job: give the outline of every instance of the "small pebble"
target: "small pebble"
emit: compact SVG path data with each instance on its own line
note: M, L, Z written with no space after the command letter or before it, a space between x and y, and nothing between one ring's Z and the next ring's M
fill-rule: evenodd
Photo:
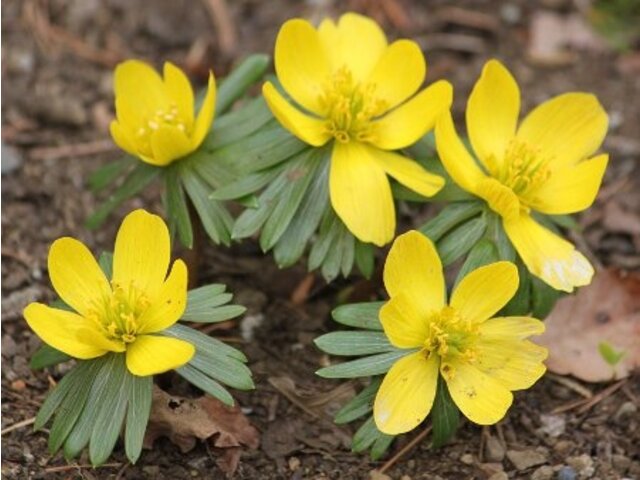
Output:
M614 454L611 459L613 468L618 472L622 474L626 473L629 468L631 464L631 459L624 455L618 454Z
M548 480L552 479L554 472L553 467L545 465L538 468L533 472L531 476L531 480Z
M546 457L537 451L535 450L526 450L520 451L514 450L510 450L505 453L507 457L516 468L518 471L528 469L528 468L546 463Z
M573 468L568 466L564 466L558 471L557 476L557 480L576 480L577 476L577 474Z
M485 456L488 462L500 462L504 459L505 453L505 449L504 447L498 438L494 436L490 436L487 440L485 450Z
M490 476L488 480L508 480L509 477L508 476L505 472L497 472L494 474Z
M578 475L582 478L589 478L593 475L595 471L593 459L587 454L583 454L581 455L567 458L566 463L575 470Z
M627 424L628 420L634 417L637 413L637 408L635 404L631 401L627 401L622 404L618 409L614 415L614 420L617 424L622 425Z
M464 454L460 457L460 461L465 464L470 465L475 463L474 455L467 453L465 454Z

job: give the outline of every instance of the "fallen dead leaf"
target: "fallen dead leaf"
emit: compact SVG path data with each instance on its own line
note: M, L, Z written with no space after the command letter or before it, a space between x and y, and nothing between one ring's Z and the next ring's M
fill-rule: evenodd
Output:
M579 290L576 295L566 297L559 301L545 322L547 330L537 341L549 349L549 357L546 363L549 370L559 374L570 374L584 381L597 382L627 377L631 371L640 366L640 274L626 274L613 270L602 270L595 275L592 284ZM598 350L598 345L602 342L607 342L618 350L626 351L624 357L614 368L605 362Z
M220 450L220 455L216 461L221 470L228 474L234 473L237 468L243 445L255 449L259 446L259 432L250 423L237 404L233 407L228 407L218 400L206 395L195 399L173 396L154 386L152 409L144 441L144 448L152 448L154 441L161 436L168 437L184 453L194 448L198 439L208 441L212 447Z
M610 231L625 233L632 235L640 235L640 214L624 209L617 201L610 201L606 203L603 221L605 228Z

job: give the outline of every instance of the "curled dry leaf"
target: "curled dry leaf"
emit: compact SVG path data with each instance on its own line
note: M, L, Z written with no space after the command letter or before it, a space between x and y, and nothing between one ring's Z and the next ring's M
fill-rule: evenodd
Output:
M579 290L576 295L566 297L559 301L545 322L547 330L537 341L549 349L549 357L546 363L549 370L559 374L570 374L584 381L597 382L627 377L631 371L640 366L640 274L624 274L615 270L602 270L595 275L592 284ZM619 351L624 351L624 357L613 367L605 362L598 348L602 342L606 342Z
M259 444L259 432L250 423L237 404L233 407L228 407L218 400L208 395L193 399L169 395L158 387L154 387L152 408L144 442L145 448L151 448L156 439L163 436L167 437L184 452L193 449L197 440L208 441L211 446L222 451L217 460L218 465L226 474L232 474L237 469L242 447L247 446L255 450Z

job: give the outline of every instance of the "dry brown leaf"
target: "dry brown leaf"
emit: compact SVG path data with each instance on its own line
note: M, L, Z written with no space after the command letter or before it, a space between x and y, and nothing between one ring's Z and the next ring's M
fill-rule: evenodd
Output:
M206 395L195 399L173 396L154 386L152 408L144 442L145 448L152 448L154 441L161 436L167 437L184 452L193 449L197 439L209 441L211 446L221 450L221 454L216 461L221 470L230 475L237 469L242 447L247 446L255 450L259 445L259 432L250 423L237 404L233 407L228 407L218 400Z
M539 343L549 348L549 357L546 363L549 370L559 374L570 374L582 380L592 382L607 381L613 378L623 378L629 375L631 371L640 366L640 274L626 274L613 270L602 270L595 275L592 284L579 290L576 295L566 297L559 301L545 322L547 331L539 338ZM602 342L607 342L618 350L622 350L626 353L614 370L600 355L598 345Z

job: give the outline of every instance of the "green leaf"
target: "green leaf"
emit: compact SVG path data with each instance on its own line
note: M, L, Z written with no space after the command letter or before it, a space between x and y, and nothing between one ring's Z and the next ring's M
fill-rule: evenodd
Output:
M223 306L232 300L233 295L229 293L224 293L226 286L219 284L212 284L195 289L188 292L187 301L187 306L181 318L182 321L188 321L200 323L216 323L234 318L242 314L246 311L245 307L237 305L229 305Z
M334 418L334 422L337 424L342 424L349 423L371 412L373 408L373 403L383 377L377 377L372 380L370 384L338 411Z
M138 160L134 157L130 155L127 155L117 161L111 161L99 168L90 175L88 181L90 189L95 193L100 191L113 182L121 175L122 175L127 168L131 168Z
M480 239L483 235L486 229L486 219L482 216L467 221L448 233L443 239L438 242L437 247L442 263L445 267L451 264L467 253Z
M528 315L531 311L531 277L527 269L520 260L515 262L518 269L519 283L517 291L511 300L500 310L500 315L509 316L523 316Z
M355 253L355 245L357 241L351 232L347 228L343 228L341 238L338 247L342 253L341 266L341 273L345 278L349 276L353 268Z
M308 263L309 270L314 270L327 261L325 260L329 253L331 246L335 244L341 228L340 220L332 209L328 209L325 213L316 239L312 246L309 256ZM335 268L335 277L339 267L339 262L334 260Z
M64 362L71 360L72 357L44 343L33 355L29 365L31 369L38 370Z
M181 244L190 249L193 247L193 232L190 215L185 196L180 180L179 163L165 168L165 194L166 212L168 220L169 228L172 233L177 232Z
M373 273L375 266L375 250L372 244L362 242L356 239L355 244L355 263L362 274L365 278L370 279Z
M234 348L217 339L211 337L201 332L187 326L179 324L175 324L162 332L173 337L181 339L193 344L197 350L206 352L210 355L226 356L241 362L247 362L247 358L241 351Z
M396 437L394 435L390 435L380 432L380 434L372 446L370 452L370 458L375 461L380 459L386 452Z
M434 242L438 241L448 232L460 224L478 215L482 210L482 206L480 202L476 201L458 202L445 206L437 215L422 226L419 230Z
M274 258L280 268L285 268L294 264L302 255L309 241L317 230L322 218L329 206L328 181L328 173L329 163L325 157L322 162L305 195L294 217L286 230L275 246L274 251Z
M107 279L112 279L113 261L113 254L110 252L102 252L98 259L98 263L101 269L105 275Z
M128 394L128 407L126 420L125 441L125 449L127 457L131 463L135 464L140 455L151 409L152 399L153 377L149 376L142 377L132 376L131 383Z
M383 329L379 319L379 310L385 302L368 302L364 303L358 303L343 305L336 308L332 311L332 316L335 321L344 325L362 329L382 331Z
M393 346L383 332L361 331L339 331L330 333L320 336L314 340L315 345L325 352L333 355L352 356L368 355L385 352L395 351L398 349Z
M90 367L83 367L79 372L78 378L74 376L73 389L66 394L61 402L56 408L56 414L49 435L49 449L52 455L58 451L63 444L81 414L86 402L95 377L106 362L105 356L88 361ZM78 366L86 364L84 362L79 362ZM35 423L40 426L40 421Z
M245 59L236 67L231 72L228 76L221 81L217 91L216 106L216 111L219 116L224 112L255 83L263 76L269 64L270 60L269 55L259 54L252 54Z
M377 429L373 416L372 416L355 432L352 442L352 451L359 453L371 448L371 458L375 460L379 459L386 451L395 437L391 435L384 434Z
M601 356L605 361L608 364L612 367L614 367L624 358L627 353L625 350L618 350L612 345L608 341L603 341L598 344L598 350Z
M218 381L227 386L241 390L250 390L256 388L251 376L251 370L242 362L232 357L221 355L213 351L197 350L196 353L187 364L202 372L211 378Z
M574 216L567 214L562 215L548 215L547 217L556 225L560 227L564 228L568 230L578 231L582 230L580 226L574 217Z
M459 422L459 411L452 399L449 393L447 384L439 374L437 388L434 402L431 413L433 429L432 436L432 442L435 449L445 444L456 432Z
M291 222L300 205L305 194L320 165L320 161L324 158L321 151L319 155L316 150L308 150L306 155L301 155L297 160L293 162L287 173L287 184L280 190L277 202L271 209L271 213L265 223L260 236L260 246L264 252L270 250L281 237Z
M97 401L98 405L94 419L94 425L90 440L89 449L90 459L93 466L98 466L104 463L112 452L118 439L126 413L129 394L131 376L126 367L124 354L111 354L111 359L103 368L98 375L108 377L105 387L101 396Z
M416 351L416 349L399 349L395 351L369 356L323 368L317 371L316 374L324 378L350 378L385 374L393 364L402 357L407 355Z
M254 193L261 189L266 185L272 182L281 172L282 166L278 165L273 167L245 175L234 181L215 190L210 196L211 199L218 200L228 200L239 199Z
M473 271L482 266L499 261L497 249L494 243L490 240L485 238L476 243L469 253L457 276L453 289L454 290L463 278Z
M87 220L85 224L88 229L95 229L101 226L111 212L127 199L136 195L146 187L159 175L161 168L150 165L143 162L139 161L131 172L124 181L107 199Z
M539 319L543 319L547 317L553 308L557 300L563 296L561 292L557 291L536 277L531 276L531 286L532 316Z
M231 395L222 385L193 366L188 364L175 370L176 372L192 384L207 393L218 399L226 405L233 406L235 402Z
M228 113L216 119L211 132L204 142L202 148L210 151L215 150L240 140L248 136L256 131L270 121L273 117L263 97L261 96L249 100L237 110Z
M485 237L491 240L496 246L500 260L515 262L516 258L516 253L502 226L502 219L496 214L487 208L485 211L485 217L487 221L487 228L485 233Z
M224 206L218 202L209 198L211 189L193 169L187 167L183 169L181 177L183 184L192 203L208 236L217 244L230 245L230 234L233 223L233 219Z

